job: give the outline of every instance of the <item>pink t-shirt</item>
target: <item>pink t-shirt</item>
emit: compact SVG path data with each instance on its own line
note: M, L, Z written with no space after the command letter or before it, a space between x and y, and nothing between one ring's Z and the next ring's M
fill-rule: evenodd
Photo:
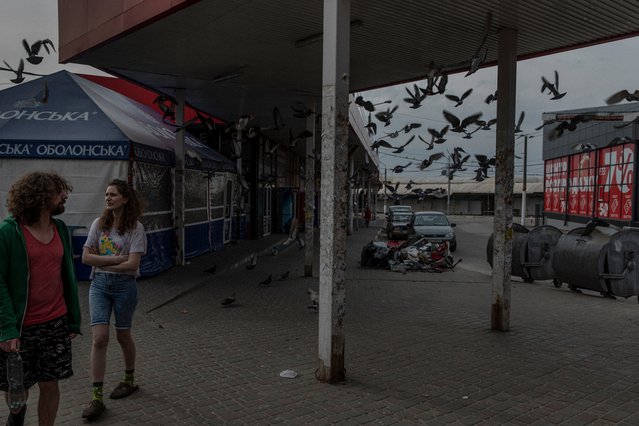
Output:
M29 285L27 306L23 324L27 326L39 324L55 319L66 314L67 310L64 298L62 277L61 272L64 252L62 242L55 225L53 225L54 235L51 241L45 244L41 242L32 235L26 227L21 226L26 242L29 265Z

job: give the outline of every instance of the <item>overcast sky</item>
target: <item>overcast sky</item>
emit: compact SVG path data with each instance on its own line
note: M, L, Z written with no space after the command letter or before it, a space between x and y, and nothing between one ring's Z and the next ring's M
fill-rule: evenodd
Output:
M528 142L528 175L543 175L541 131L533 130L542 123L540 115L544 112L604 105L604 100L611 94L622 89L639 90L639 37L519 62L517 73L517 118L521 110L525 111L524 132L534 136ZM413 133L428 139L427 127L440 129L447 123L440 111L447 109L461 118L479 111L483 112L483 120L496 117L496 104L485 105L484 99L496 89L496 67L480 70L465 79L462 74L450 76L446 93L458 95L473 87L473 92L461 107L453 108L453 102L441 96L429 97L421 108L411 110L402 99L407 96L405 87L412 88L412 84L386 88L363 94L365 98L375 101L392 100L394 105L400 105L390 127L378 122L378 136L400 129L412 121L423 125L407 135L388 140L395 145L403 144ZM16 68L20 58L25 56L22 39L33 41L48 38L58 47L57 0L4 0L0 7L0 58ZM431 153L452 151L458 145L470 154L495 155L495 129L490 131L478 131L470 140L462 139L460 134L448 133L447 142L430 151L425 150L425 145L416 138L401 154L388 154L389 150L380 149L380 163L389 169L399 164L413 163L399 177L405 178L441 176L441 169L446 165L444 160L421 172L415 166ZM63 68L80 73L101 73L83 65L59 66L57 53L52 53L36 66L25 63L25 70L47 75ZM560 90L568 93L562 100L551 101L549 95L540 93L542 75L552 81L554 70L559 72ZM12 86L10 73L0 71L0 89ZM516 154L523 154L523 138L516 140ZM521 173L523 161L515 158L516 173ZM475 175L471 164L464 176ZM425 88L423 82L416 83Z
M517 67L516 120L522 110L526 112L522 128L525 134L533 135L528 142L528 175L543 175L542 146L542 131L533 130L542 124L542 112L600 106L605 105L605 99L613 93L623 89L633 91L639 88L639 37L619 41L519 62ZM483 112L482 120L496 118L496 102L486 106L484 99L497 88L497 71L496 66L479 70L467 78L461 73L450 77L446 92L459 96L469 88L473 88L473 93L456 109L454 103L442 96L428 97L421 108L411 109L402 99L407 97L406 87L412 89L412 83L364 93L365 98L378 102L390 99L399 106L391 125L387 127L378 122L378 137L404 127L407 123L416 122L423 125L417 130L424 139L429 140L426 128L431 127L439 130L447 124L441 110L446 109L461 118L477 112ZM480 154L495 155L495 127L490 131L477 131L470 140L462 138L462 134L448 132L448 141L427 152L425 144L416 139L400 154L393 154L387 149L380 149L380 163L389 169L398 164L404 165L410 162L414 163L400 175L393 176L407 180L414 177L440 176L446 161L442 160L422 172L415 166L432 153L452 151L454 147L461 147L470 154ZM561 100L550 100L550 95L541 93L541 75L553 82L555 69L559 74L560 92L568 92ZM524 138L516 139L515 154L523 155ZM413 133L390 140L385 138L395 146L405 142ZM515 173L520 174L523 167L523 159L515 159ZM473 167L461 176L474 176ZM419 86L426 87L425 82L417 82ZM377 108L389 106L381 105Z

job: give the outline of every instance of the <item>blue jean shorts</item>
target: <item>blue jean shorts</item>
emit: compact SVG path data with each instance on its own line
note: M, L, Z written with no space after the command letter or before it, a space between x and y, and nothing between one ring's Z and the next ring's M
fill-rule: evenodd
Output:
M110 323L111 313L115 318L115 328L118 330L127 330L131 328L134 312L138 301L136 280L134 276L125 274L116 274L96 272L90 286L89 295L91 326L98 325L107 325Z

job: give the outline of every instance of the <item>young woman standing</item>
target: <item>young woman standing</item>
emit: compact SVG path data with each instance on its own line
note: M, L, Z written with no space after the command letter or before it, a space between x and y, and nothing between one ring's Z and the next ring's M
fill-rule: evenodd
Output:
M139 221L143 208L143 203L136 190L123 180L115 179L108 184L105 194L106 207L101 217L94 220L89 231L86 242L83 247L82 262L92 266L92 280L89 292L89 299L92 334L91 366L92 386L92 400L82 413L82 417L91 420L98 418L105 410L103 399L103 389L109 337L109 325L112 313L115 320L116 337L122 351L125 370L123 379L110 395L112 399L124 398L138 389L134 376L136 349L131 332L132 321L137 302L137 290L136 279L139 275L140 258L146 253L146 237L143 225Z

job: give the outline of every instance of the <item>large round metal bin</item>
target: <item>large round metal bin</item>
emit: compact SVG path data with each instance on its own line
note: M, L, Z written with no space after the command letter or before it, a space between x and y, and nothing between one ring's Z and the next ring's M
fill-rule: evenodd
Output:
M639 274L637 270L637 264L639 260L639 229L633 228L629 228L620 231L610 237L608 244L604 248L602 255L599 259L599 270L603 270L602 277L603 285L607 288L610 293L617 296L626 297L634 296L639 294Z
M613 235L619 231L615 228L609 227L597 227L588 235L581 235L585 228L577 228L561 236L557 242L552 258L552 263L556 281L566 283L573 288L581 288L600 292L605 295L610 293L603 278L606 252L608 243Z
M556 227L549 225L543 225L533 228L527 235L526 244L522 245L520 257L522 261L522 265L527 271L527 276L533 280L549 280L555 278L555 274L552 261L553 255L557 242L563 233Z
M513 222L512 260L511 263L511 275L522 277L526 279L529 278L527 270L522 265L522 260L521 256L522 252L522 248L526 245L527 236L530 231L524 226ZM491 267L493 267L493 256L494 234L493 232L488 239L487 248L487 260Z

